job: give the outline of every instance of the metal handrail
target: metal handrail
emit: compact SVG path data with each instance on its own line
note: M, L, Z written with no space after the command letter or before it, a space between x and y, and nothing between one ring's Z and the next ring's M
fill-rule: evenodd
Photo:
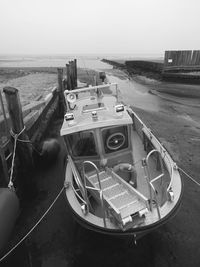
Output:
M154 187L153 183L159 179L161 179L164 175L164 170L160 151L159 151L155 149L151 151L150 151L147 156L145 160L146 162L148 177L148 179L147 179L150 186L150 188L153 190L156 206L159 219L161 219L161 216L159 207L157 199L155 187ZM149 166L148 162L150 157L153 153L157 153L159 154L159 158L161 166L161 169L162 173L153 179L151 179L150 171L149 170ZM150 191L150 204L152 209L152 200L153 202L152 196L151 189Z
M73 185L71 185L72 188L77 197L85 204L87 204L85 200L79 195Z
M171 177L170 182L167 188L167 192L169 192L171 190L171 186L173 182L174 174L174 167L176 167L176 165L174 161L172 159L169 154L160 142L151 131L143 122L131 108L129 107L128 111L133 114L135 119L137 119L139 123L140 123L142 127L146 129L150 136L151 135L155 141L159 146L165 154L164 156L166 157L168 161L171 168Z
M106 227L106 218L105 214L104 201L103 193L101 185L101 183L99 175L99 171L97 167L93 162L89 161L84 161L83 164L83 170L84 184L86 189L97 190L99 191L100 195L100 199L103 212L103 217L104 227ZM99 189L88 187L86 185L86 181L85 176L86 178L85 168L85 164L89 164L93 166L94 167L96 172L99 185Z
M84 196L85 195L84 188L84 187L80 178L74 165L74 163L71 157L72 156L68 156L68 160L72 171L77 185L80 190L82 195Z
M149 183L152 189L153 189L154 195L156 206L157 211L159 219L161 219L161 216L159 207L157 198L155 188L151 182ZM151 202L152 204L152 199Z
M74 163L71 157L72 156L68 156L69 163L73 174L74 175L75 181L81 193L81 196L77 193L73 185L71 185L72 188L77 197L81 200L82 204L83 202L86 208L85 211L85 215L86 214L88 213L90 204L87 196L87 192L85 187L83 186L82 181Z

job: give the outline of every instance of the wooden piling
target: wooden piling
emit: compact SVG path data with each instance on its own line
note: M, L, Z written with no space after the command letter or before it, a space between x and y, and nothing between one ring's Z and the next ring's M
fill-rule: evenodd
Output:
M72 86L72 89L75 89L75 83L74 80L75 82L74 75L74 62L72 61L70 61L70 74Z
M66 64L67 72L67 88L68 90L72 90L72 87L70 73L70 65L68 64Z
M11 122L11 127L14 134L18 134L22 132L19 137L20 140L24 140L26 142L20 142L20 145L18 146L18 150L20 154L20 161L23 162L23 166L25 164L32 165L33 161L32 160L32 147L30 143L28 142L29 140L27 133L26 135L26 130L22 130L24 129L24 125L21 105L18 92L18 89L17 89L13 87L6 87L2 90L5 94L8 110Z
M63 90L63 81L62 83L63 77L63 69L61 68L57 68L58 78L58 92L64 91Z
M75 86L77 89L77 61L78 60L74 59L74 63L75 73Z
M6 100L9 114L10 117L11 127L13 134L17 134L22 133L17 138L24 141L17 141L16 150L16 154L15 163L18 162L19 166L18 165L17 177L20 172L19 176L20 175L19 179L17 179L19 182L19 187L23 187L22 191L23 190L31 183L30 178L31 169L33 169L33 165L32 148L31 144L25 129L23 120L22 109L19 97L18 91L16 88L12 87L6 87L2 90L4 91Z
M70 78L72 90L74 89L73 77L72 66L72 61L69 62Z
M76 88L77 88L77 63L76 59L73 61L69 61L67 65L66 63L67 81L67 88L68 90L72 90Z
M60 105L59 106L59 115L63 117L64 115L65 109L66 111L66 106L64 94L63 83L63 70L62 68L58 68L57 70L58 74L58 92Z
M73 89L75 89L75 78L74 65L74 61L71 61L71 75L72 79Z

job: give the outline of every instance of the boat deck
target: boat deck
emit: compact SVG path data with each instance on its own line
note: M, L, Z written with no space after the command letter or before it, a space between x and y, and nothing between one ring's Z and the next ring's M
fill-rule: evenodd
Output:
M136 190L127 184L117 175L113 172L106 170L108 171L103 171L99 173L99 178L103 195L104 201L108 209L111 210L115 217L120 221L121 221L131 215L135 214L140 211L145 209L146 207L145 201L141 201L138 197ZM93 175L87 176L87 180L93 188L99 189L99 184L97 174L91 174ZM101 194L97 193L93 195L100 203L100 195ZM91 192L92 193L93 189Z

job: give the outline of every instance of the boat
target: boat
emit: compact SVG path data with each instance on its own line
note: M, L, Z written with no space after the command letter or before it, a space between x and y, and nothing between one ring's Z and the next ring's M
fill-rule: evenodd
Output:
M133 110L120 101L120 91L117 83L105 83L98 85L64 91L66 106L66 111L60 132L67 150L65 165L65 197L74 217L80 224L88 229L104 234L120 237L133 236L136 240L165 223L175 215L180 205L183 188L182 180L177 166L167 150Z

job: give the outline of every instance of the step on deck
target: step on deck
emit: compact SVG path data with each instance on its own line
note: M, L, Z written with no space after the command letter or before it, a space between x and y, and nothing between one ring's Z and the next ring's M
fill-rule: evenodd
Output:
M101 187L103 192L104 198L109 203L120 213L122 218L124 218L133 214L147 207L145 205L143 202L139 201L136 195L128 190L125 185L121 184L110 175L104 171L99 173L99 178L101 182ZM99 189L99 184L97 176L97 174L93 174L89 176L87 176L87 178L93 186L94 187Z

